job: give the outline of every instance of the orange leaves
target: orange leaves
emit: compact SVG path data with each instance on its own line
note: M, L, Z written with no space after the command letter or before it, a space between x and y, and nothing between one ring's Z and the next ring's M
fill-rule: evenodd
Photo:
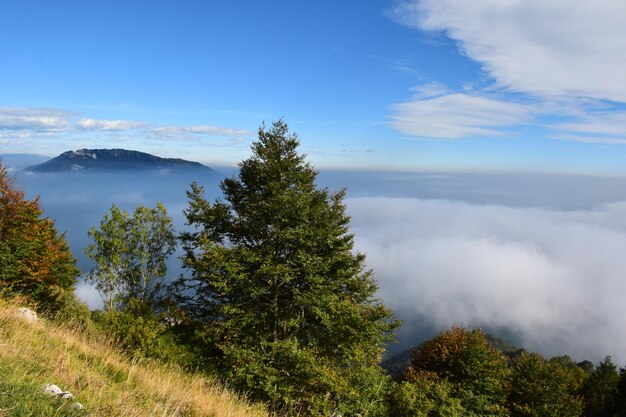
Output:
M29 295L41 302L47 302L47 289L52 286L58 286L67 290L72 287L79 273L75 266L75 261L63 236L59 236L52 220L44 217L38 198L27 200L23 192L15 187L6 170L0 163L0 288L9 293Z

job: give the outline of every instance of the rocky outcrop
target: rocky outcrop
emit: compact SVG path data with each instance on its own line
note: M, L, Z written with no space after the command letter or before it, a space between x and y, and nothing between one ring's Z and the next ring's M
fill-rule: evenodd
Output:
M17 309L17 316L26 321L30 323L36 322L38 320L37 313L27 308L23 307Z

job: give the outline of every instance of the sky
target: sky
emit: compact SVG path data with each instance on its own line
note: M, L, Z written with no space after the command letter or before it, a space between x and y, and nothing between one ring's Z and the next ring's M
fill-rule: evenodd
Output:
M5 156L21 153L55 156L64 151L85 148L123 148L203 162L231 176L235 163L248 157L259 126L283 118L301 139L301 150L320 171L318 184L336 189L347 185L346 204L357 249L365 254L380 288L379 297L404 321L394 352L456 324L482 327L543 355L570 354L574 359L599 361L609 353L620 366L626 364L626 316L623 305L626 237L626 4L620 0L529 0L233 1L0 1L0 153L29 197L39 196L45 212L67 236L84 274L91 267L82 254L89 227L97 224L112 203L128 209L162 200L180 227L188 178L145 177L128 179L71 175L48 176L19 171L18 162L32 159ZM77 293L91 304L100 302L94 290L81 281ZM218 183L209 183L210 197L219 197Z
M247 156L260 124L283 118L300 137L303 151L317 168L410 171L528 171L620 176L626 174L626 43L626 3L619 0L503 0L335 1L297 2L284 0L211 2L201 1L38 1L0 2L0 153L34 153L53 156L70 149L119 147L220 165L233 165Z

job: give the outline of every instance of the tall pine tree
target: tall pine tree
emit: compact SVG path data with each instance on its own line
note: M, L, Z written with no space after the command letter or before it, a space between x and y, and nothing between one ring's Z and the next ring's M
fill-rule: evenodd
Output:
M214 366L229 382L249 392L258 399L267 401L274 413L286 415L329 415L336 410L353 414L368 411L373 415L384 380L377 366L390 331L397 325L389 310L374 298L377 287L370 271L364 269L365 255L353 251L353 237L349 232L349 221L343 202L345 190L333 193L315 186L316 172L297 151L299 141L283 121L277 121L267 130L261 125L258 140L252 146L253 155L241 163L238 177L224 180L221 185L225 200L206 201L201 186L192 184L186 218L193 231L182 235L185 252L183 263L192 275L181 281L184 290L179 291L185 312L203 325L199 332Z

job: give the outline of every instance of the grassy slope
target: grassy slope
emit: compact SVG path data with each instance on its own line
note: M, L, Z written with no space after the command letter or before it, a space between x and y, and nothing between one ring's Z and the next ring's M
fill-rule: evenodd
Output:
M109 344L62 326L58 326L44 320L29 325L14 314L17 307L0 300L0 417L43 416L47 417L62 416L144 417L149 416L169 417L180 416L256 417L268 416L261 408L252 406L221 387L216 382L201 376L187 374L176 369L149 362L131 362L119 353ZM84 411L73 409L68 401L52 399L42 394L42 386L46 383L53 383L75 395L77 401L86 407Z

